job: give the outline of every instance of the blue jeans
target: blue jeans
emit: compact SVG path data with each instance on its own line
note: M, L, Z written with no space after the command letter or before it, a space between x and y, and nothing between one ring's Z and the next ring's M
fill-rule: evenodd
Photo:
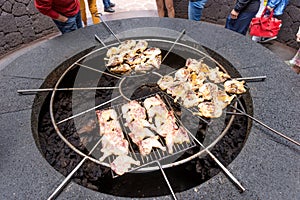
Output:
M105 9L109 8L111 3L110 0L103 0L104 9Z
M248 29L250 24L253 17L255 17L255 16L257 12L240 12L237 19L231 19L230 14L227 18L225 28L226 28L244 35L246 35Z
M75 30L83 27L82 24L81 16L80 11L74 16L70 17L67 18L69 19L65 22L61 22L56 20L53 20L56 25L58 28L62 33L62 34L73 31Z
M202 11L207 1L208 0L197 0L199 1L195 1L193 2L189 1L188 10L188 16L189 20L201 21L200 20L202 15Z

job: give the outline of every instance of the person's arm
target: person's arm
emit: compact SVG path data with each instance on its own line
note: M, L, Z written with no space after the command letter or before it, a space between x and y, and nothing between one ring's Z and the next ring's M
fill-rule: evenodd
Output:
M233 19L237 19L238 16L241 10L242 10L248 5L251 0L237 0L236 4L234 8L234 10L233 8L230 14L230 17Z
M41 13L52 18L53 19L63 22L65 22L69 19L68 18L58 13L54 10L52 8L52 0L34 0L35 6Z
M252 0L237 0L236 3L235 8L234 6L234 10L238 13L244 9L251 1Z
M273 10L280 2L281 1L275 0L268 0L267 4L267 8L270 10Z

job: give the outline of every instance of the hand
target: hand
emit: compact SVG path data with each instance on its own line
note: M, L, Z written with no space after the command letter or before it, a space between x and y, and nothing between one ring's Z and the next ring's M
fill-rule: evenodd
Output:
M267 8L270 12L271 11L275 8L272 8L269 6L267 6Z
M237 19L239 14L238 12L237 12L233 9L230 14L231 19Z
M60 21L61 22L65 22L69 19L68 18L64 16L59 14L58 18L56 20Z

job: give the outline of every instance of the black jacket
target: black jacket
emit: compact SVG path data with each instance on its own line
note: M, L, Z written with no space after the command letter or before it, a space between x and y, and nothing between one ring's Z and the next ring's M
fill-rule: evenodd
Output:
M259 9L260 4L260 0L237 0L235 5L234 10L238 12L257 12Z

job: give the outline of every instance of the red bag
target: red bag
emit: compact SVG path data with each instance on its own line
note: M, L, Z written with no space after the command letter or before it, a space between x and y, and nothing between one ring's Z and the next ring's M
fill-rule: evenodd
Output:
M262 17L253 18L250 24L250 34L251 36L268 37L272 37L277 36L281 26L281 20L277 20L279 19L273 17L273 11L271 11L269 16L267 16L265 15L267 10L267 8L265 8L261 16Z

